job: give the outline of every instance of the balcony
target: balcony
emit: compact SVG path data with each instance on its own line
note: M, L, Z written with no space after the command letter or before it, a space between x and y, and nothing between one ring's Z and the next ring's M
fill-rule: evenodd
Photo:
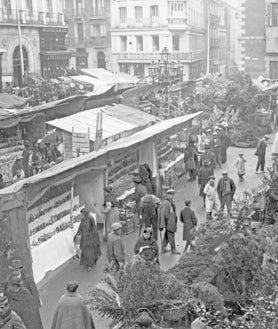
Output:
M185 18L168 18L168 25L169 29L185 29L187 26L187 19Z
M161 60L161 53L159 52L154 52L148 53L144 52L140 52L128 53L124 52L122 53L115 53L113 54L117 56L117 61L120 62L127 62L136 61L141 62L150 63L153 61L157 61ZM169 57L169 61L193 62L196 61L204 59L204 52L172 52Z
M64 18L64 14L62 13L35 12L33 11L23 10L19 10L19 15L20 21L22 25L48 25L63 26L65 25ZM0 24L6 23L7 25L12 24L17 24L17 11L15 10L7 10L3 8L0 8Z
M210 38L210 47L219 47L220 45L220 38Z
M210 25L212 25L219 26L220 22L220 17L216 15L212 14L210 14Z
M89 41L89 45L95 47L107 47L108 45L108 36L94 36L90 37Z
M158 16L153 16L155 17L148 18L144 18L140 21L141 20L131 19L127 19L126 22L117 22L112 28L112 29L116 29L137 28L144 28L163 27L167 27L167 21L161 21Z

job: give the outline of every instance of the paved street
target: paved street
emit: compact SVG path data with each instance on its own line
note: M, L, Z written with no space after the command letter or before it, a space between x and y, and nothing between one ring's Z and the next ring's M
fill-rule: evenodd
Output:
M103 245L103 255L94 269L89 273L79 266L78 261L71 260L61 268L52 273L44 282L40 284L41 288L40 291L43 304L41 311L42 318L45 329L49 329L51 324L53 313L59 298L65 291L65 284L70 280L78 280L80 284L79 292L85 297L90 286L100 281L103 275L102 273L105 262L105 245ZM257 158L254 155L255 149L241 149L230 147L228 153L228 161L222 168L215 171L217 182L223 169L227 170L236 183L237 187L236 197L242 194L243 191L250 190L258 185L262 177L262 174L255 174L255 167ZM205 220L205 212L203 207L202 200L199 196L199 190L196 182L188 183L184 176L176 186L176 193L175 198L178 214L183 206L185 199L192 199L192 208L195 210L200 223ZM239 184L235 166L236 159L239 152L243 152L247 160L245 182ZM174 265L178 260L180 256L174 256L169 253L161 256L161 264L162 268L166 269ZM129 254L133 254L133 246L138 236L138 232L124 237L126 249ZM97 314L93 314L97 329L102 329L107 328L108 321L101 319ZM176 235L177 243L177 249L183 251L182 232L182 226L179 222L178 231ZM271 146L269 144L266 163L270 165L270 158Z

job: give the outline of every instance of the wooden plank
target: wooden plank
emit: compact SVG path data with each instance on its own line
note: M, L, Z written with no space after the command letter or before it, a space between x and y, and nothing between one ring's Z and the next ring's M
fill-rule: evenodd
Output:
M88 134L86 133L79 133L75 132L71 135L74 137L87 138L88 138Z

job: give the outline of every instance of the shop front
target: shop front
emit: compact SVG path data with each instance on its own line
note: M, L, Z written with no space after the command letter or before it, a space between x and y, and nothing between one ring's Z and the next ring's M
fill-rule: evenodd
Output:
M41 59L41 72L42 76L46 79L54 79L63 76L67 75L67 73L69 69L69 62L71 55L72 54L68 51L45 51L40 53Z

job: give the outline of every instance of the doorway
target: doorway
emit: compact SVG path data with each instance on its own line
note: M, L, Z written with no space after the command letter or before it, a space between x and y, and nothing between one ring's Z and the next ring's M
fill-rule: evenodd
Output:
M103 51L99 51L97 54L97 62L98 68L101 68L106 69L106 57L104 52Z
M13 56L13 65L14 81L16 85L22 85L23 81L22 80L21 63L20 56L20 48L21 47L17 46L14 51ZM25 48L23 47L22 46L23 58L24 68L24 72L27 72L28 70L28 65L29 65L27 52Z

